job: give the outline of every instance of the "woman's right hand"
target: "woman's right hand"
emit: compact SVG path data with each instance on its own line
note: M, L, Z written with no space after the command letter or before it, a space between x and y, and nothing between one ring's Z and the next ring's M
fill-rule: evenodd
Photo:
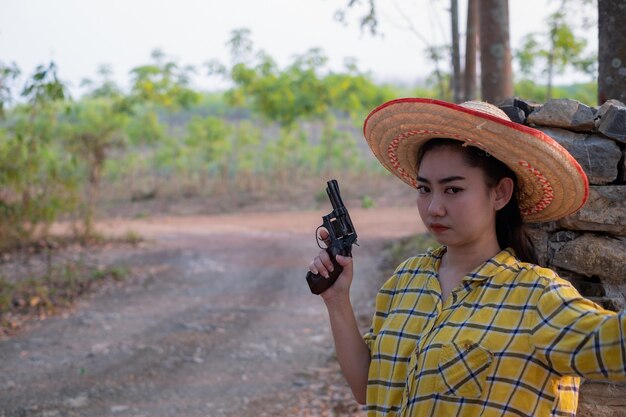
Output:
M353 276L353 261L352 257L337 255L336 258L337 263L343 267L343 271L338 277L334 284L319 295L327 302L338 299L349 297L349 291ZM309 265L309 270L315 274L321 274L323 277L328 278L333 269L333 264L326 250L321 250ZM328 244L327 240L329 235L327 231L322 228L319 233L319 239Z

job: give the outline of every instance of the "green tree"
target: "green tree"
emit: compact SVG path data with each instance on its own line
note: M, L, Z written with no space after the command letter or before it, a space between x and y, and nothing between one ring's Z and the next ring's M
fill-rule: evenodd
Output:
M270 121L276 122L284 126L291 126L300 118L309 118L320 117L327 113L329 108L329 94L328 90L318 75L325 64L327 59L319 49L311 49L303 55L296 57L295 61L282 72L272 58L263 53L257 54L257 62L253 64L237 63L231 69L230 75L235 84L235 88L228 92L227 97L232 105L248 104L255 111Z
M31 107L31 112L36 113L42 107L48 106L51 102L60 101L68 98L66 85L59 79L57 66L53 61L46 65L39 65L32 76L28 79L20 95L25 98Z
M190 158L189 165L196 168L205 167L202 171L202 181L208 174L217 178L219 184L226 186L233 163L233 143L231 139L232 127L224 122L221 118L211 117L206 118L194 117L187 126L187 135L184 142L188 149Z
M311 156L315 154L314 146L309 143L306 133L301 126L296 126L292 127L281 127L277 140L269 142L262 152L262 159L265 170L273 173L276 177L276 181L272 181L273 185L285 186L291 178L300 176L307 171L311 172L316 159Z
M40 65L26 82L19 95L27 104L17 105L7 117L4 129L0 130L0 246L8 247L47 237L49 227L61 212L70 210L75 199L73 192L75 183L74 160L70 155L62 151L53 141L57 122L57 113L64 108L65 84L58 78L56 65L52 62L47 65ZM12 97L13 93L10 89L4 90L5 97Z
M350 116L360 123L367 113L376 106L385 101L397 96L398 92L392 87L376 85L369 76L359 71L355 63L347 62L347 72L341 73L330 73L323 78L323 83L327 86L329 93L329 106Z
M588 56L582 56L587 44L585 39L577 37L572 26L567 21L569 0L561 0L559 8L547 18L548 31L541 33L532 33L527 35L521 48L516 55L520 65L521 74L530 79L538 77L546 78L547 86L546 100L553 97L554 74L562 74L568 67L587 73L594 73L593 64L596 58Z
M190 75L194 72L194 68L190 66L181 67L174 61L165 59L164 53L160 50L156 48L151 55L153 60L152 64L136 67L131 70L131 94L134 99L140 102L149 102L173 111L183 108L187 109L199 101L199 95L190 86Z
M260 130L253 125L250 121L245 121L238 124L235 128L233 135L233 159L236 166L236 173L237 177L243 177L244 183L250 186L258 168L259 160L259 156L262 138L262 134Z
M94 233L95 208L98 201L103 169L104 165L112 150L126 146L124 129L128 119L127 114L118 111L115 100L100 98L87 100L74 104L69 110L60 131L65 139L67 148L79 158L79 163L86 175L85 194L82 209L83 233L85 238L91 238Z
M451 68L457 68L451 53L455 45L447 44L436 45L425 36L421 32L415 25L409 13L399 10L400 16L404 22L404 27L409 33L417 38L424 46L423 53L430 62L434 65L434 69L432 73L429 77L429 82L434 83L437 93L437 98L445 100L451 100L453 86L451 81L451 73L442 68L442 64L446 62L451 62ZM361 30L368 30L372 36L376 36L380 35L379 24L379 16L376 4L376 0L369 0L365 2L358 0L347 0L346 7L336 11L335 17L339 22L346 23L347 9L357 9L361 6L359 21ZM453 31L452 36L453 41L458 38ZM460 73L452 75L456 78L460 78ZM460 71L460 67L456 70Z
M337 119L331 116L326 119L324 125L319 146L320 160L317 166L322 170L327 172L334 171L341 171L345 172L356 169L359 164L359 155L355 137L349 132L338 128Z
M4 118L6 109L13 101L14 85L17 78L21 72L15 63L7 65L0 61L0 120Z
M75 159L52 141L56 125L55 109L51 106L35 115L20 113L11 114L11 125L6 129L0 129L0 250L38 240L47 238L50 226L61 213L66 213L72 210L76 201L75 191L78 180L75 169Z
M86 96L90 98L120 98L122 95L122 90L112 78L113 71L110 65L100 65L97 70L98 80L96 81L86 78L81 81L81 86L87 89Z
M227 77L234 82L234 87L227 92L225 97L232 106L247 106L270 122L275 122L286 128L291 128L298 120L323 120L335 109L352 115L361 114L365 108L370 109L382 99L394 95L389 88L376 86L368 75L360 72L354 61L346 62L346 72L338 73L331 72L327 67L327 58L321 49L315 48L295 57L292 63L283 69L279 68L273 58L262 51L254 52L249 30L241 29L233 32L230 43L233 66L229 68L215 61L208 63L210 74L220 74Z
M158 115L150 107L144 106L136 106L133 111L126 127L126 133L131 144L138 147L144 145L154 145L158 144L165 139L167 133L166 128L159 120Z

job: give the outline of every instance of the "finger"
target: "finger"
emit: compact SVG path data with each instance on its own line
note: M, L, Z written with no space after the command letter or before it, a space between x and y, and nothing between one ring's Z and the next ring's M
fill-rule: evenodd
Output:
M327 271L331 272L334 270L334 266L329 254L325 251L321 251L319 255L319 257Z
M319 274L317 267L315 266L315 262L313 261L312 260L309 266L309 271L316 275Z
M331 246L330 245L330 235L326 228L320 228L318 234L318 240L322 241L325 245L327 247Z
M314 263L313 267L317 270L317 274L318 274L327 278L329 277L329 273L326 267L322 261L319 256L314 259L313 263Z
M318 238L321 240L325 240L329 237L329 233L324 227L320 228L318 234Z

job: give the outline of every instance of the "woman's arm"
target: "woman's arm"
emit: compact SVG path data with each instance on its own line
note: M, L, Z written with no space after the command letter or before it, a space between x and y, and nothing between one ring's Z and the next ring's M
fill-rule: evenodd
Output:
M342 372L350 387L357 402L361 404L365 404L370 360L370 352L361 335L358 328L353 310L349 299L343 300L332 298L324 301L328 310L335 346L337 356Z
M351 303L349 294L353 273L353 262L351 257L345 257L337 255L336 260L344 268L334 285L329 288L321 294L328 310L337 356L342 372L350 387L357 402L361 404L365 404L370 360L370 352L359 330ZM309 269L314 273L328 277L328 272L332 270L332 262L326 251L321 251L311 264Z
M590 379L615 380L626 380L626 310L619 313L606 310L581 296L569 282L557 277L543 291L537 303L536 312L528 317L535 319L531 323L531 340L540 359L560 374L580 376Z

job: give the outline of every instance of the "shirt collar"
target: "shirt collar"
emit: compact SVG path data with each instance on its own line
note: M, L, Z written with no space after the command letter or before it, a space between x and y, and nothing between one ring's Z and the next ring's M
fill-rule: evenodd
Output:
M462 281L485 281L495 276L504 270L519 269L519 261L516 257L513 249L509 247L502 250L497 254L480 265L464 277ZM445 246L441 246L435 249L428 249L431 256L431 267L435 273L438 271L441 260L447 249Z

